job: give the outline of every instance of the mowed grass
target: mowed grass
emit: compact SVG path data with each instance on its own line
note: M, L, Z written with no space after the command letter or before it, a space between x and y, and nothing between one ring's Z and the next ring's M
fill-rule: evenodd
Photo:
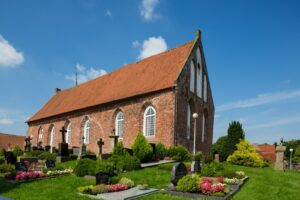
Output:
M300 173L290 172L277 172L270 168L265 168L261 169L257 168L252 168L230 165L226 165L225 168L229 170L240 171L244 171L250 178L238 193L232 198L235 200L253 199L258 200L272 199L277 200L293 200L300 199ZM62 199L89 199L85 197L79 196L76 192L76 187L95 184L95 180L90 180L73 176L63 176L57 178L31 182L27 183L13 184L5 182L0 177L0 195L1 195L15 199L25 200L30 199L36 200L53 199L57 200ZM161 189L166 189L170 182L171 170L173 165L172 163L139 170L132 172L123 173L116 178L125 177L129 178L135 181L136 184L147 184L151 187ZM187 198L165 194L163 192L139 198L139 200L187 200ZM64 163L65 166L73 166L75 162L71 160L71 162Z

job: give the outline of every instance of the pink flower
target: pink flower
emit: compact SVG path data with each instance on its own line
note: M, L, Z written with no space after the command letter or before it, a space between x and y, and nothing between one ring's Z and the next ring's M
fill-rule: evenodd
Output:
M117 183L119 184L107 185L107 188L108 192L115 192L124 190L128 189L128 186L124 184L121 184Z
M218 183L223 183L224 182L224 178L222 177L218 177L217 179L216 177L216 181L220 182Z
M202 181L202 183L211 183L212 184L213 183L213 179L211 178L203 178Z
M220 192L224 192L225 190L225 188L223 184L213 184L211 187L211 192L213 193Z
M201 192L204 194L211 194L212 183L206 182L201 182L200 185Z

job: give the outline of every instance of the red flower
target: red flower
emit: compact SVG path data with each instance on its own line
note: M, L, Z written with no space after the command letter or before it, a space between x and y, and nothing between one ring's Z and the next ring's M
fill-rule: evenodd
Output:
M129 189L128 188L128 186L124 184L121 184L117 183L119 184L107 185L107 188L108 192L115 192L125 190Z
M206 182L201 182L200 185L201 192L204 194L211 194L212 190L211 192L212 187L212 183Z
M202 181L202 183L211 183L212 184L213 183L213 179L211 178L203 178Z
M219 183L223 183L224 182L224 178L223 177L219 177L215 180L219 182Z

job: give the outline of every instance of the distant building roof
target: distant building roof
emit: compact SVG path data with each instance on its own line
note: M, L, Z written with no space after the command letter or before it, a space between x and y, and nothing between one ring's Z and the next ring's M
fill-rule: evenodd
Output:
M21 149L24 149L24 141L26 136L14 135L10 134L0 133L0 148L3 148L7 150L7 148L12 148L18 145Z
M275 163L276 157L276 150L275 145L259 145L255 144L254 146L258 152L264 159L269 161L273 163Z
M30 122L55 116L61 114L107 103L131 97L161 90L173 87L195 43L195 41L190 42L167 51L127 65L113 72L82 84L76 87L59 91L35 114L26 122Z

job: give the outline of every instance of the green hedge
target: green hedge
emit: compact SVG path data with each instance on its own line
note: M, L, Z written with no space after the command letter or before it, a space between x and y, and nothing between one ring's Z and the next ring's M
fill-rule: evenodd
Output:
M95 175L95 171L97 163L96 162L96 161L89 159L81 159L83 160L79 160L77 164L74 168L74 172L76 175L77 176L82 177L86 175Z
M179 145L180 146L174 146L169 148L168 152L168 156L172 157L173 160L182 161L190 161L191 159L191 155L189 151L183 146Z

